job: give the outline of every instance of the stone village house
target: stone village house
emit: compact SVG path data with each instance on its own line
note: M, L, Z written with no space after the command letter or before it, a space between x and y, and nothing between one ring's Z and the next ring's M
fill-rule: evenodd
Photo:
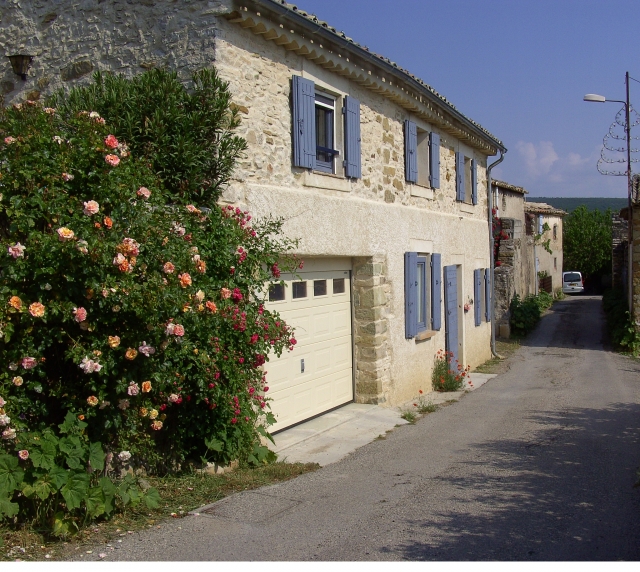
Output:
M503 337L510 337L509 306L515 295L522 299L530 295L536 295L541 288L556 295L562 287L563 253L562 238L562 221L566 213L545 203L526 202L525 195L529 193L523 188L502 181L492 180L493 200L495 215L500 222L497 229L498 237L494 283L496 333ZM542 246L547 240L551 254ZM541 236L536 242L536 235Z
M8 59L0 74L0 83L6 104L28 98L37 99L59 88L88 83L91 70L107 70L131 76L151 67L172 67L185 81L194 70L213 65L229 84L243 121L239 132L249 142L247 152L222 200L249 210L255 218L271 214L285 218L285 233L300 240L298 252L306 262L299 276L284 276L286 287L272 286L268 304L296 327L297 349L267 364L272 407L278 418L277 430L350 402L396 405L432 388L430 376L437 349L449 349L461 363L475 367L490 358L490 246L487 183L488 158L506 151L502 143L421 80L305 12L278 0L93 2L62 0L8 0L0 10L0 45L4 53L35 55L25 82L13 73Z

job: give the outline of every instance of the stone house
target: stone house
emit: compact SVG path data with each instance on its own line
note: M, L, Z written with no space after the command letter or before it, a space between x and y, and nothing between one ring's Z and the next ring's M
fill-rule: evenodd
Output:
M284 284L271 286L268 305L296 327L297 349L266 365L278 430L352 401L396 405L432 389L430 375L437 350L447 348L463 365L477 366L490 358L490 218L487 189L488 157L507 151L501 142L421 80L312 16L281 0L262 0L106 2L11 0L0 11L0 45L6 54L35 55L26 82L16 77L7 61L0 78L5 103L42 97L56 89L89 82L91 70L109 70L131 76L151 67L167 66L186 80L191 72L212 64L230 85L235 104L242 114L241 132L249 146L221 200L249 210L254 217L283 216L286 234L299 239L298 253L306 263L298 276L283 276Z

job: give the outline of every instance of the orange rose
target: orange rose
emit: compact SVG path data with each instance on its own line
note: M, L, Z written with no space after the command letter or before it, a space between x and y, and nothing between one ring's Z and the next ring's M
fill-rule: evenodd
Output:
M21 310L22 308L22 300L17 296L12 296L9 301L9 305L13 307L13 308L17 310Z
M136 357L138 353L137 350L133 349L134 348L130 348L126 351L125 356L125 358L129 360L134 360Z
M38 302L34 302L29 306L29 310L30 314L34 317L40 317L44 316L45 310L45 306L42 304Z
M111 348L115 348L119 346L120 342L120 340L119 336L108 336L108 344Z
M141 417L146 417L148 413L148 411L146 408L142 407L139 409L139 413Z
M113 222L111 218L107 216L107 217L104 218L103 222L106 228L111 229L113 224Z
M192 280L189 274L187 273L183 273L178 276L180 283L181 287L186 288L186 287L191 285L192 284Z
M142 392L146 393L151 391L151 382L149 381L144 381L142 384Z
M206 305L206 307L211 313L215 313L217 312L217 308L216 304L212 301L207 301L205 305Z
M87 403L91 406L93 407L97 405L98 404L98 400L97 397L93 396L91 396L87 398Z

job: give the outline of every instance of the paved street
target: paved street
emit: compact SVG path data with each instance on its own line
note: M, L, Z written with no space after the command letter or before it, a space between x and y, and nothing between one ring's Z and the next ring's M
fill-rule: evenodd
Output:
M160 528L126 537L118 550L109 551L105 560L637 560L640 556L640 489L633 488L640 459L640 362L604 350L601 302L598 297L575 297L556 304L527 342L509 360L509 370L457 402L421 419L416 424L398 427L383 440L373 441L341 461L289 482L233 496L194 516L168 522Z

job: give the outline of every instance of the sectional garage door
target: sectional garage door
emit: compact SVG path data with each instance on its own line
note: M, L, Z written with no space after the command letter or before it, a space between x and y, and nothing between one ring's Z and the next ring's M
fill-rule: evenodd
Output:
M267 307L271 310L278 311L285 321L294 327L297 344L292 352L285 351L280 358L273 356L265 365L272 411L278 422L270 430L277 431L351 401L353 397L352 363L351 302L350 272L343 270L306 272L294 277L285 277L285 287L278 285L271 289Z

